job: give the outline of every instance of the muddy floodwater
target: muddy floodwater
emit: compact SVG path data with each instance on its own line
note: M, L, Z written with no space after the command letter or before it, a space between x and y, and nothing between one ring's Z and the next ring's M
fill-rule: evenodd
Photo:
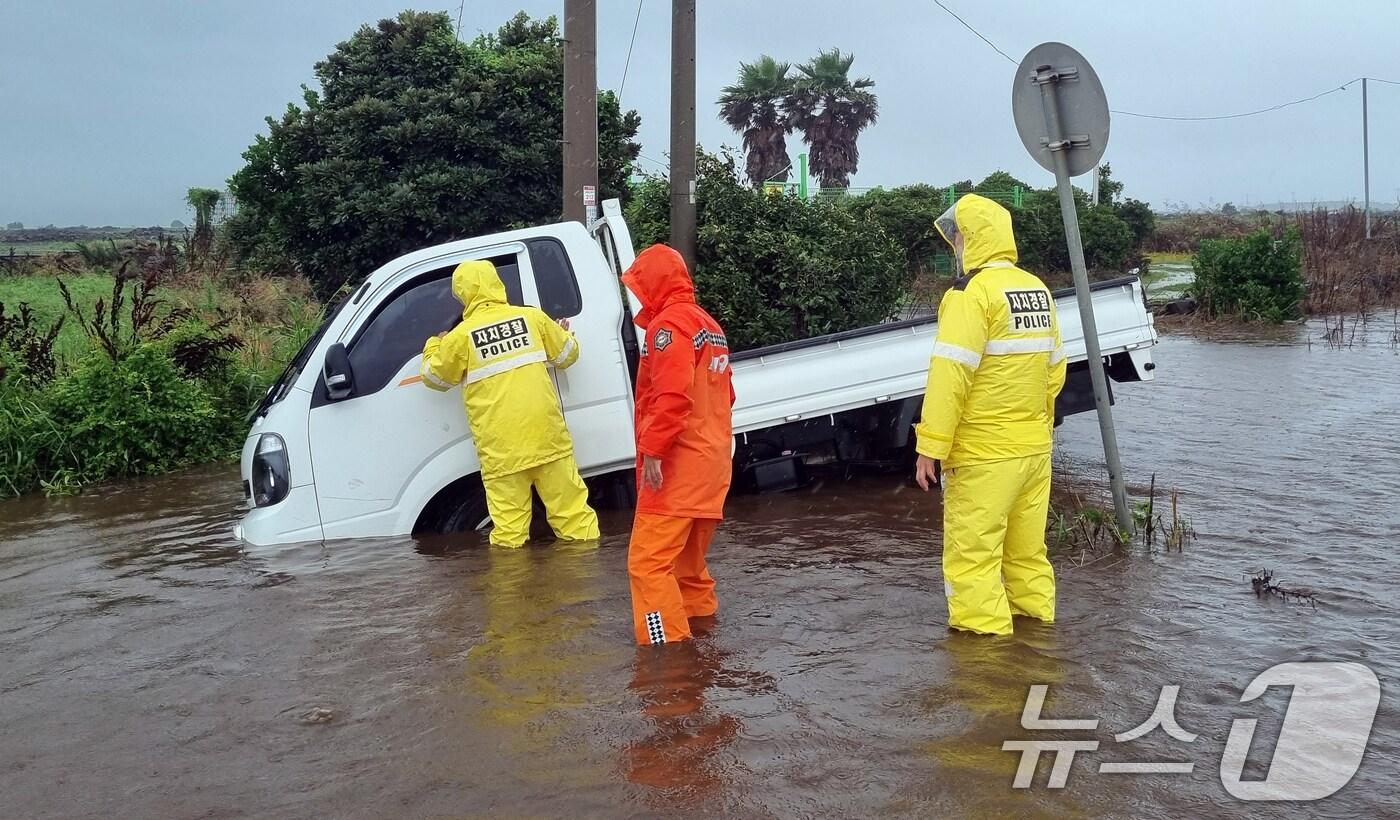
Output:
M1261 339L1164 337L1155 385L1118 385L1118 429L1133 486L1175 487L1199 537L1181 553L1141 549L1074 568L1061 558L1057 625L1021 624L1009 639L977 638L947 632L939 560L939 502L890 475L826 481L793 494L734 498L711 555L723 609L708 634L690 645L639 651L632 646L625 572L626 514L606 513L601 547L491 550L474 537L359 541L245 550L229 536L241 500L234 470L221 468L108 487L71 499L28 498L0 504L0 815L7 817L319 817L604 816L1241 817L1266 810L1292 816L1393 817L1400 802L1400 729L1393 686L1400 668L1396 583L1400 573L1400 366L1387 316L1337 350L1302 341L1323 328L1290 327ZM1234 719L1259 719L1245 779L1264 777L1289 693L1276 688L1247 705L1239 697L1254 676L1283 661L1357 661L1382 680L1381 710L1361 770L1338 794L1317 803L1265 807L1236 800L1221 786L1220 761ZM1075 758L1064 789L1047 789L1048 756L1029 789L1012 789L1019 754L1001 748L1014 739L1099 741ZM1093 415L1078 415L1060 428L1060 451L1078 474L1096 481L1102 464ZM1317 607L1254 597L1242 571L1262 565L1318 594ZM1147 721L1165 684L1180 686L1175 715L1191 743L1157 731L1127 743L1113 738ZM1096 730L1026 731L1019 722L1030 684L1050 686L1043 717L1099 720ZM1189 774L1104 774L1097 768L1106 761L1192 761Z

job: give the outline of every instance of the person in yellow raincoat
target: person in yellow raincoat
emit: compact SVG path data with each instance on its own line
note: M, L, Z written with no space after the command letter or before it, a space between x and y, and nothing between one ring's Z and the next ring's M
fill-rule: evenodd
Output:
M579 474L572 443L548 367L567 368L579 358L578 344L564 320L556 324L541 309L509 305L505 287L491 261L473 260L458 265L452 275L452 290L464 306L463 321L450 331L425 341L420 374L426 386L443 392L462 382L464 403L480 461L488 509L494 524L489 541L496 546L518 547L528 541L532 509L532 486L543 501L551 528L561 539L590 540L599 538L598 520L587 501L588 490Z
M1051 478L1050 464L1055 400L1065 381L1066 364L1053 297L1038 277L1016 266L1017 253L1009 211L979 195L966 195L936 221L936 227L955 250L961 273L940 303L938 329L917 436L916 480L924 490L937 481L936 462L941 461L944 490L944 533L943 566L950 627L978 633L1010 634L1013 614L1054 622L1056 580L1046 556L1045 534Z

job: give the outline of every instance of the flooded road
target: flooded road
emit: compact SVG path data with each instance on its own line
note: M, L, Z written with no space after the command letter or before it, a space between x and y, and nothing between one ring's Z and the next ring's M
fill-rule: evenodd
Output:
M1394 582L1400 518L1400 357L1388 346L1389 319L1350 351L1302 346L1302 327L1259 341L1167 337L1157 351L1158 383L1118 386L1117 420L1131 485L1177 486L1199 537L1180 554L1134 549L1124 556L1061 569L1059 624L1022 626L1008 639L947 633L938 558L939 501L887 476L826 483L788 495L734 498L711 554L722 610L710 632L692 645L639 651L632 646L625 574L626 515L606 513L601 547L489 550L473 537L345 542L243 551L228 536L240 500L235 473L225 467L101 489L79 498L0 503L0 786L6 817L372 817L733 815L1243 817L1260 811L1223 790L1218 768L1233 719L1261 718L1247 775L1262 778L1289 693L1275 689L1248 705L1239 696L1252 678L1280 661L1360 661L1380 675L1384 697L1361 772L1333 798L1283 809L1302 816L1382 816L1399 802L1400 727L1391 685L1400 673ZM1047 789L1048 755L1030 790L1011 788L1019 755L1001 749L1011 739L1099 740L1099 749L1077 755L1065 789ZM1060 428L1061 454L1090 478L1101 471L1095 418L1081 414ZM1254 596L1241 572L1262 565L1318 593L1317 608ZM1175 714L1193 743L1158 731L1122 744L1113 737L1144 723L1165 684L1181 686ZM1050 685L1044 717L1100 720L1096 730L1025 731L1019 721L1030 683ZM1099 774L1102 761L1194 761L1191 774Z

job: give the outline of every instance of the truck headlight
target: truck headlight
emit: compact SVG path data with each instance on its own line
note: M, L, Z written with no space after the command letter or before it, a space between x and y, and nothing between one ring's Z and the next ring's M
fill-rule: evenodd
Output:
M290 469L285 443L279 435L265 432L259 439L251 465L251 493L254 507L264 507L277 504L287 496L290 486Z

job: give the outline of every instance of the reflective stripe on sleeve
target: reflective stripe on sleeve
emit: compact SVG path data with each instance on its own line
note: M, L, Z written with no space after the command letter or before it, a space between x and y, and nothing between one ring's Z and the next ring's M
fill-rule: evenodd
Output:
M1050 364L1053 365L1057 364L1067 358L1067 354L1062 346L1057 346L1052 352L1050 358Z
M508 371L523 366L536 363L543 363L547 361L546 353L542 349L478 368L469 371L465 380L467 385Z
M577 346L576 341L574 337L570 337L558 356L553 359L552 363L556 365L562 365Z
M423 381L427 382L429 385L445 391L451 389L454 385L437 376L432 370L431 366L428 359L424 359L420 368L420 375Z
M966 348L939 341L935 343L933 350L933 357L939 357L958 362L970 368L975 369L979 366L981 359L981 354Z
M1039 353L1041 352L1052 353L1056 348L1054 339L1049 337L1024 338L993 340L988 341L985 346L985 354L990 355L1005 355Z

